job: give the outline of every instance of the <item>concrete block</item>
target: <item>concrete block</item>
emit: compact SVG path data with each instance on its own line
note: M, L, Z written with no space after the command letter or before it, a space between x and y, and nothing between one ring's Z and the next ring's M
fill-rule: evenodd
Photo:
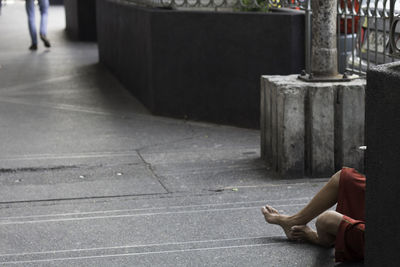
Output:
M264 96L265 102L262 116L265 120L265 132L262 136L266 139L263 141L265 153L264 151L265 159L271 166L275 170L282 176L287 177L303 177L305 172L304 163L304 140L305 136L304 109L304 100L306 96L306 90L301 87L296 87L292 85L280 84L278 79L273 79L277 76L268 76L268 78L264 78Z
M267 115L265 114L270 113L265 109L270 105L266 105L266 97L265 88L264 82L265 80L261 78L260 81L260 110L262 110L260 113L260 154L261 158L265 160L265 159L269 157L267 156L267 152L271 150L267 149L267 142L269 146L270 144L270 139L265 136L270 132L267 132L266 126L267 122L266 119Z
M277 96L277 89L274 83L270 81L270 84L266 83L266 84L270 89L266 91L268 92L269 90L270 96L267 103L271 106L270 113L270 132L271 138L270 136L271 144L271 165L272 169L278 172L279 172L279 168L278 164L280 159L278 153L278 146L279 142L278 137L278 119L277 102L276 104Z
M328 84L322 84L313 85L315 84L302 84L308 92L308 105L306 115L306 120L308 120L306 127L307 136L306 137L306 145L308 169L309 175L312 177L323 177L332 174L334 171L334 105L335 87Z
M337 97L335 107L335 125L336 129L335 134L335 169L337 170L344 166L351 166L361 172L364 172L364 152L358 149L358 147L365 144L364 136L365 120L365 85L353 85L349 87L344 84L338 87L337 92Z
M303 177L328 177L345 165L361 169L363 161L363 154L357 148L364 144L364 106L365 80L360 79L344 83L308 83L298 80L296 74L287 76L262 76L262 82L261 109L262 126L261 141L263 159L282 177L288 178Z
M305 149L304 145L305 133L305 120L304 107L306 94L306 90L301 87L292 87L280 87L277 91L278 96L277 109L277 114L278 126L277 130L278 140L277 146L278 158L278 167L282 177L304 177L305 172L304 159L304 153Z
M399 203L400 181L399 177L400 147L400 140L399 136L400 128L400 62L373 67L367 74L366 105L366 175L367 179L366 190L366 231L365 266L397 266L400 261L399 245L400 235L399 228L400 222Z

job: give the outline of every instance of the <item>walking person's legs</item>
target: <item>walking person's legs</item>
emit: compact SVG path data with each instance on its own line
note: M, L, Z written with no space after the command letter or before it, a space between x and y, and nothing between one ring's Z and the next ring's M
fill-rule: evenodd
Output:
M34 0L26 0L26 9L28 20L28 24L31 40L31 46L28 48L31 50L36 50L37 48L37 35L35 19L35 9Z
M40 37L46 47L50 47L50 43L48 39L47 38L47 30L48 16L49 0L39 0L39 7L41 16L40 29Z

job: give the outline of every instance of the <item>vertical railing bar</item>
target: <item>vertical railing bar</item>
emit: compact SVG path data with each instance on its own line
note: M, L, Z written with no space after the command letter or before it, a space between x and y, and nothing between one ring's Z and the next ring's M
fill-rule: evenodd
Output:
M374 15L373 13L374 17L375 25L374 24L375 36L375 52L374 50L375 61L374 61L377 66L378 62L378 24L378 16L379 12L378 7L378 1L380 0L375 0Z
M359 8L358 12L359 14L358 33L359 39L358 37L359 44L358 48L359 62L359 73L363 72L362 71L362 37L363 39L362 32L362 26L361 21L364 21L360 18L362 18L362 5L363 1L361 0L359 3ZM364 36L365 38L365 35Z
M345 62L345 69L347 69L347 39L348 33L347 29L348 27L348 23L347 23L349 11L348 8L348 0L344 0L344 6L345 4L344 11L344 48L346 61Z
M394 2L393 14L395 14L395 8L396 0L394 0L395 4ZM393 58L392 56L392 62L396 61L395 60L394 56Z
M306 73L310 74L311 72L311 30L312 32L311 25L311 11L312 13L311 6L311 0L306 0L305 20L305 61Z
M393 11L390 11L394 13L393 14L394 17L395 9L396 0L392 1L394 2L393 5ZM395 60L395 59L392 55L391 60L393 63Z
M367 11L366 15L367 23L367 37L366 41L367 41L367 71L369 68L370 62L370 58L369 47L370 49L369 43L370 33L369 26L370 10L370 0L368 0L367 3Z
M387 0L384 0L383 5L383 14L382 12L383 18L383 46L384 44L383 51L383 63L386 63L386 21L387 19L386 14L387 16L386 10L386 6Z
M354 36L355 32L355 15L354 17L355 9L355 0L352 0L352 8L351 12L352 24L352 69L352 73L354 73L354 68L355 58L354 60L355 54L354 55L355 46L355 40Z
M338 70L341 65L342 65L341 58L342 58L340 53L341 49L341 40L340 36L341 32L340 21L341 23L341 18L343 11L343 10L341 7L341 2L344 0L338 0L337 3L337 40L338 61Z
M391 27L392 19L393 18L394 18L395 5L396 0L391 0L390 3L390 15L391 17L390 21L390 25ZM389 47L390 53L392 53L395 51L392 51L392 48L389 43ZM393 62L394 62L394 58L392 55L391 60ZM393 36L390 36L390 38L393 38Z

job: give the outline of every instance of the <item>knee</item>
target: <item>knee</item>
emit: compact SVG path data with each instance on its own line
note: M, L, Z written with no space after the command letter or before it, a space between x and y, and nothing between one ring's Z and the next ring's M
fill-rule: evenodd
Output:
M316 228L321 231L328 232L328 233L336 235L338 229L341 221L342 220L342 216L340 213L330 210L323 212L320 216L318 216L316 223Z
M330 179L328 183L329 184L334 187L339 188L340 177L341 175L341 170L340 170L334 174Z

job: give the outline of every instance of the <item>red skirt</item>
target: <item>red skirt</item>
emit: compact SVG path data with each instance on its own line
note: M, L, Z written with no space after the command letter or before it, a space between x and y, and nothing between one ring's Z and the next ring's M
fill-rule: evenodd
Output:
M364 250L365 242L364 238L365 226L365 184L366 180L365 176L350 168L342 168L339 185L338 200L336 211L344 215L336 237L335 250L335 259L337 262L350 261L356 261L363 260L364 256Z

